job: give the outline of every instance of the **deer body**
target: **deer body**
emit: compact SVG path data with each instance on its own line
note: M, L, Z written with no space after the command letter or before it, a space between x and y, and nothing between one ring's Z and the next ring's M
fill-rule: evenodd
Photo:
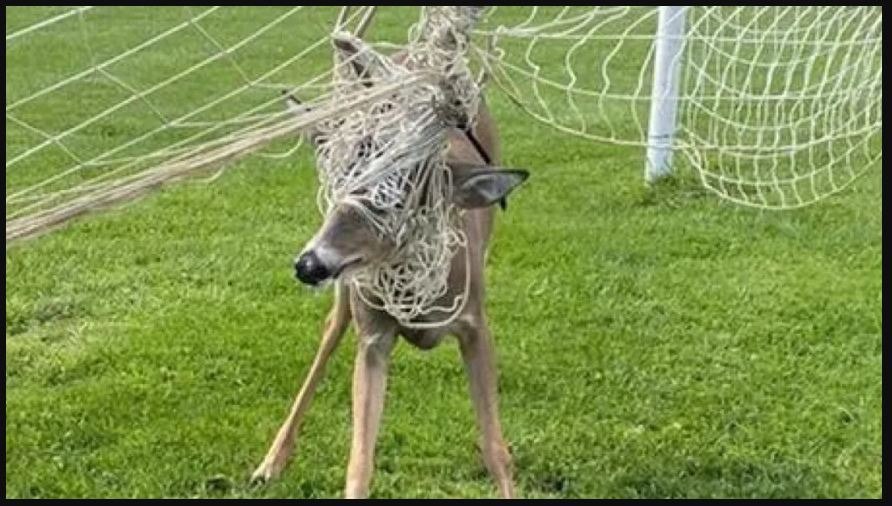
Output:
M377 258L379 249L385 248L364 231L348 208L332 210L320 230L304 249L296 263L298 279L311 284L334 278L335 292L334 302L326 322L319 350L288 417L280 429L264 460L254 473L254 480L267 480L279 475L294 446L296 432L330 357L352 319L358 339L353 381L353 438L347 472L345 493L347 497L367 497L370 485L375 445L383 405L390 354L399 335L420 349L434 348L447 335L457 336L465 364L480 435L483 458L503 498L514 496L509 453L502 437L497 405L496 373L491 339L484 307L484 261L494 217L493 203L502 198L527 176L518 171L502 173L480 168L500 160L500 148L496 125L485 103L481 101L473 134L477 147L462 130L452 129L447 132L449 147L446 159L466 208L461 225L467 242L451 260L447 291L441 301L443 306L449 306L456 296L466 293L467 299L460 312L446 324L422 329L404 326L387 313L369 306L351 288L347 278L352 268ZM433 312L426 319L434 322L443 321L449 314ZM397 54L392 60L401 62L405 55ZM357 51L335 44L348 53Z

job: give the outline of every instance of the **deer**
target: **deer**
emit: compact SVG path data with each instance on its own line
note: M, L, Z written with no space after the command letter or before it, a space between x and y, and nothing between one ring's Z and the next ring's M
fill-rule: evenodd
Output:
M324 324L320 343L307 375L265 457L252 475L252 482L263 483L279 476L295 446L297 432L330 360L352 321L357 338L352 387L352 439L346 473L345 496L349 498L368 498L374 464L375 446L382 414L391 353L399 337L421 350L433 349L447 336L456 336L465 368L479 435L478 445L485 465L502 498L515 497L511 456L503 435L499 417L496 366L493 341L485 309L484 269L489 241L493 228L496 202L504 208L507 195L527 179L529 171L502 168L498 129L485 101L481 99L473 128L450 127L447 133L448 149L445 160L451 174L452 204L464 209L461 227L467 239L466 245L450 260L447 291L442 300L450 301L467 288L467 299L459 314L448 323L430 328L407 327L386 312L371 307L355 293L348 281L351 273L387 255L394 245L376 236L360 214L346 205L335 205L323 218L321 226L294 258L294 274L298 281L311 286L334 285L333 303ZM373 73L376 57L386 58L357 38L333 36L336 61L352 63L359 77ZM404 66L407 54L403 50L390 55L390 61ZM285 104L294 109L301 102L289 94Z

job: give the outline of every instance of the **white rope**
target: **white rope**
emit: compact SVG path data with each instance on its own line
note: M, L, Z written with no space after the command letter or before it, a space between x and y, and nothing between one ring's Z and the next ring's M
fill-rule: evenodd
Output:
M47 144L75 133L137 100L145 97L174 83L193 72L223 57L226 52L231 52L245 45L302 8L303 7L295 7L255 32L226 48L225 52L219 52L212 55L184 70L144 90L132 95L82 122L54 136L52 140L48 140L31 148L7 161L6 165L7 169L44 148Z
M675 148L684 153L707 187L733 201L780 210L805 205L845 187L882 156L877 138L881 125L881 11L868 7L737 7L704 7L691 10L687 31L679 129ZM249 90L279 86L270 79L328 41L322 37L262 76L252 77L236 58L235 50L260 42L262 34L271 34L270 23L228 48L214 32L211 15L221 8L211 7L130 46L121 53L64 78L40 82L40 89L24 94L8 89L7 121L27 142L7 142L7 220L21 218L79 195L95 193L115 181L180 157L189 157L280 119L278 98L270 94L259 103L238 103ZM489 7L473 32L485 42L470 48L480 71L535 117L565 132L617 144L645 146L655 9L620 7L535 7L509 23L498 22L503 9ZM226 58L243 84L178 116L155 100L154 89L139 91L125 74L111 71L113 66L190 30L214 47L216 61ZM30 106L96 74L126 93L130 102L66 129L49 128L38 116L32 117ZM78 137L89 127L107 124L134 104L155 115L160 123L96 154L80 146ZM28 34L38 38L58 22L86 10L72 9L7 36L12 39ZM20 178L22 171L60 155L72 163L41 178ZM306 96L326 96L331 87L323 73L293 88ZM342 19L343 26L367 26L373 8L358 8ZM283 159L298 150L297 139L277 153L263 155ZM162 88L179 85L205 62L187 68L182 80L169 81ZM297 19L292 8L271 23ZM7 52L28 50L28 44L8 44ZM409 38L420 42L419 30L429 30L418 23ZM210 118L210 113L227 108L223 117ZM371 46L394 49L394 43L382 42ZM85 48L92 54L89 32ZM420 57L418 65L434 66Z
M35 23L6 36L6 42L8 43L12 40L36 30L44 28L63 20L71 16L83 13L84 12L93 8L92 6L82 6L65 12L42 21Z
M198 15L155 36L148 39L134 47L115 56L99 64L67 77L53 84L43 88L27 96L17 100L10 104L6 108L7 112L81 79L93 73L98 70L102 70L159 42L182 30L190 27L194 21L209 15L220 7L212 7ZM78 15L84 11L77 11Z
M247 130L238 138L228 137L197 148L190 152L168 161L151 171L131 175L111 182L98 190L65 202L54 207L17 219L7 220L6 226L7 248L14 239L29 236L96 207L104 206L130 198L164 182L184 176L206 166L244 156L266 145L272 140L295 134L299 130L337 115L361 108L375 100L430 79L427 73L414 73L399 82L356 94L332 107L316 109L298 117L289 117L267 126Z

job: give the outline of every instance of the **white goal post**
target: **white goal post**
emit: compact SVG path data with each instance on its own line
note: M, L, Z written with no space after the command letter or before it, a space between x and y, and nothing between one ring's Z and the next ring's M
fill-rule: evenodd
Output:
M657 31L655 37L655 60L650 115L648 123L648 130L645 175L646 182L653 183L671 172L673 138L677 124L677 116L680 73L685 25L686 7L676 6L660 6Z

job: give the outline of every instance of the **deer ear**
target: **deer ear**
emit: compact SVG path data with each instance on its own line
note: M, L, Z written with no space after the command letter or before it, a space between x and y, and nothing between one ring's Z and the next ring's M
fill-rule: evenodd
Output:
M502 169L490 166L466 166L458 170L452 166L453 180L453 190L452 197L455 204L465 209L472 209L486 207L501 201L515 188L524 182L529 177L529 171L514 169Z
M372 85L371 80L382 73L384 66L384 57L371 48L360 39L345 32L340 32L332 36L332 40L336 53L336 60L339 65L346 64L350 65L355 76L367 87Z

